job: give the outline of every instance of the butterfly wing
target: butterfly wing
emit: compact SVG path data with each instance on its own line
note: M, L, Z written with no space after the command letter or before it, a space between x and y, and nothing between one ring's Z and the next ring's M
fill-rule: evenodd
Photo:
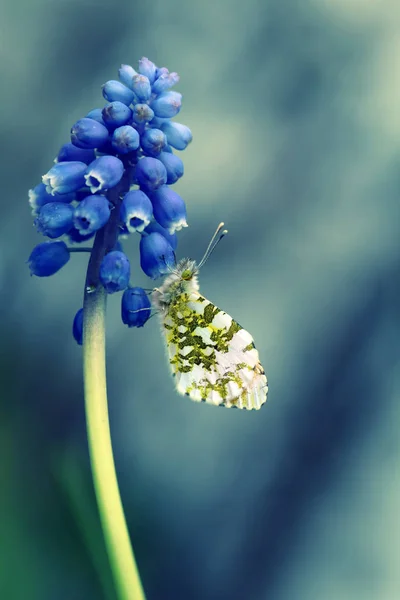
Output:
M266 400L268 388L265 373L259 361L259 357L252 336L227 314L196 292L177 297L170 305L163 318L162 323L166 338L171 369L176 378L176 386L179 393L189 395L194 401L205 401L211 404L246 409L259 409Z

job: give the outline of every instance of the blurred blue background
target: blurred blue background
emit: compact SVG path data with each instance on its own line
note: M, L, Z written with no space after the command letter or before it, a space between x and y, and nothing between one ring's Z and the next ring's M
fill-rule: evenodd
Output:
M230 232L199 275L202 293L233 316L254 335L270 383L269 402L260 412L228 411L193 403L175 394L156 318L140 330L129 330L120 323L119 298L110 297L108 315L108 380L112 433L123 502L148 600L180 599L319 600L398 600L400 596L400 444L399 440L400 146L400 10L397 0L213 1L154 0L150 3L77 0L4 0L0 9L2 184L1 253L0 556L0 599L15 600L115 600L97 517L87 455L81 373L81 350L71 338L72 319L82 300L86 257L77 255L52 279L30 278L25 261L40 237L32 226L26 191L38 183L69 136L70 126L94 107L102 106L101 84L116 77L120 62L135 65L142 55L180 74L184 104L178 120L191 127L195 139L183 157L186 175L176 187L187 203L190 227L179 235L178 256L200 258L218 222L224 220ZM138 265L136 238L129 245L134 284L150 286Z

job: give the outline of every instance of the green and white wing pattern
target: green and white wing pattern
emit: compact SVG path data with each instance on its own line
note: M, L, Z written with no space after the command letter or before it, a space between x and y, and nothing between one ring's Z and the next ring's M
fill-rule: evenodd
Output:
M162 323L166 338L171 369L176 379L176 386L179 393L188 395L194 401L205 401L213 405L246 409L259 409L266 401L268 388L266 375L259 361L259 356L254 344L252 336L226 313L218 308L197 292L178 295L169 306L164 316Z

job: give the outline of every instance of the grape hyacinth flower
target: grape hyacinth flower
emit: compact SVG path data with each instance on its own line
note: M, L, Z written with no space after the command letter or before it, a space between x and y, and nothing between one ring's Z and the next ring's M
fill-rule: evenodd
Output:
M87 235L96 231L105 225L109 219L110 213L109 202L105 196L97 195L91 195L86 197L79 203L74 212L73 224L77 231L82 235Z
M130 327L143 327L144 325L150 317L151 311L151 303L148 296L143 288L139 287L133 287L125 290L122 297L121 306L121 316L123 323Z
M150 196L153 206L154 215L157 222L171 233L178 231L183 227L187 227L186 216L186 208L183 199L173 190L167 185L162 185L151 193Z
M121 160L116 157L107 155L108 156L101 156L93 161L87 168L84 177L85 183L91 189L92 194L115 187L120 181L124 172L124 166Z
M99 274L99 279L107 293L111 294L123 290L128 286L130 277L130 264L126 255L122 251L114 250L105 255L100 265Z
M169 145L178 150L185 150L188 145L192 140L192 134L189 128L182 124L169 121L165 121L161 126L161 128L165 134Z
M157 117L164 118L168 118L176 116L180 110L181 106L182 95L176 92L171 91L161 93L151 104L151 107Z
M146 76L149 80L150 83L153 84L155 80L156 76L157 68L155 64L146 57L142 57L139 61L139 66L138 70L140 74Z
M87 167L86 163L79 161L67 161L57 163L44 175L42 177L42 181L46 187L47 193L53 195L60 194L64 194L77 191L80 188L85 184L84 177Z
M132 117L132 111L125 103L118 101L113 101L108 104L103 108L102 112L102 116L104 121L109 129L112 129L128 123Z
M153 279L157 279L159 277L168 273L175 264L175 253L169 241L160 233L155 232L142 237L140 241L140 249L141 267L147 276Z
M140 144L140 138L138 133L136 129L129 125L124 125L114 130L111 143L114 150L120 154L127 154L138 148Z
M124 224L128 232L132 233L132 232L136 231L140 233L149 225L153 217L153 209L152 204L148 196L142 190L132 190L125 195L122 201L120 215L122 223Z
M162 162L166 169L167 173L167 179L166 183L169 185L176 183L177 180L183 176L184 172L184 168L183 161L179 157L175 155L170 152L166 152L164 151L159 154L157 158Z
M29 203L32 209L32 215L37 216L39 209L44 205L55 201L68 203L72 202L76 198L75 193L71 193L61 194L54 193L54 195L47 193L46 186L43 182L28 191Z
M78 120L71 129L71 143L81 149L92 149L97 148L104 144L108 138L109 133L106 126L93 119L88 117Z
M29 267L32 275L43 277L51 276L61 269L70 259L70 253L64 241L56 241L54 242L46 242L38 244L33 250L28 260Z
M132 66L122 64L118 72L118 75L121 82L129 88L132 89L133 81L133 77L137 75L138 74Z
M157 157L163 150L167 143L166 136L161 130L155 128L145 131L141 137L141 146L144 153L149 156L153 157Z
M154 117L154 113L152 109L147 104L143 104L139 103L134 106L133 111L132 118L135 123L138 124L146 123L152 121Z
M110 102L119 101L125 104L129 107L134 98L134 93L122 83L114 80L110 80L103 85L102 90L104 98Z
M151 85L149 80L145 75L138 74L132 77L132 89L140 102L146 102L150 100L151 96Z
M162 73L155 82L152 87L153 93L160 94L163 92L168 90L176 84L179 80L179 75L176 73L172 73L166 72L168 73Z
M41 278L53 275L71 262L71 255L89 256L82 308L71 318L73 338L82 346L87 427L93 474L105 540L119 600L145 599L127 530L116 478L109 432L105 367L105 310L107 297L121 292L121 320L129 328L143 327L150 317L151 305L148 292L130 282L137 277L139 267L152 280L174 269L178 230L187 226L184 200L171 188L183 175L183 162L172 149L184 150L193 138L190 129L171 120L182 108L182 95L170 89L180 80L178 75L144 57L139 62L138 69L123 63L118 72L119 81L111 79L103 84L102 91L106 105L90 110L73 124L68 137L56 156L55 163L42 178L42 182L29 190L29 199L38 232L50 240L36 244L29 257L28 264L31 274ZM140 235L139 257L128 256L120 241L133 235Z
M74 210L71 205L60 202L51 202L42 206L39 211L38 215L34 222L38 231L51 239L57 238L68 232L73 227L73 220Z
M167 179L167 172L165 167L161 161L155 158L148 157L144 157L138 163L135 170L136 179L141 188L148 191L154 191L162 185L166 183Z

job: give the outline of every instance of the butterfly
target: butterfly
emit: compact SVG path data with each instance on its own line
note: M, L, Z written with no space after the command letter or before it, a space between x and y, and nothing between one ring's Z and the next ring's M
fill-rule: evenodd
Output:
M266 402L268 389L267 379L259 358L252 336L225 312L221 310L199 293L198 272L227 231L221 231L224 224L220 223L199 265L193 260L184 258L173 267L161 286L154 289L151 296L152 302L159 315L167 346L169 362L176 384L177 391L195 401L204 401L215 406L236 407L242 409L258 409Z

